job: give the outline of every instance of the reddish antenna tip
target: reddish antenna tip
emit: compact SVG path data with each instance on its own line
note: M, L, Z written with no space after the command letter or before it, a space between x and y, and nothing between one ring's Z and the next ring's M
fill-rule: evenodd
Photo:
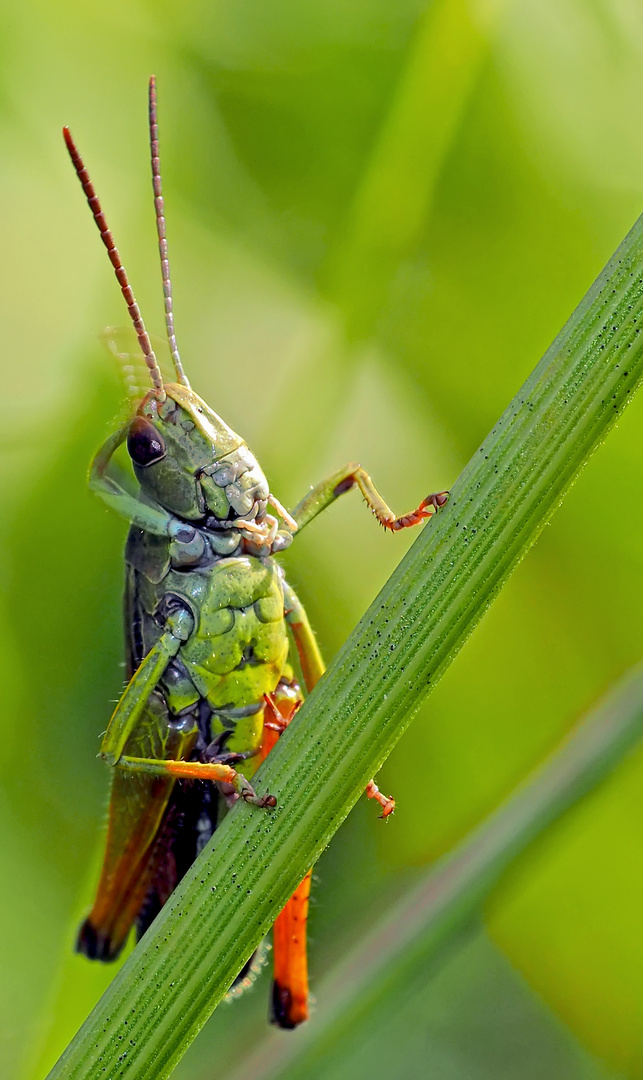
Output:
M84 164L70 131L69 127L65 125L62 130L65 143L75 169L85 190L85 184L83 179L80 174L84 169Z
M118 251L90 177L68 127L63 126L63 136L73 164L86 197L93 217L107 251L128 308L150 375L155 397L162 402L166 397L162 376L136 301Z

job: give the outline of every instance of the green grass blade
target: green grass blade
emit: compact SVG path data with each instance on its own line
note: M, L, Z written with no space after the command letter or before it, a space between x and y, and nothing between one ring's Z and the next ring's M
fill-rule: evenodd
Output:
M167 1077L307 869L315 861L410 722L421 701L445 671L500 588L532 544L590 454L603 439L640 382L643 371L643 349L639 332L643 322L643 223L640 219L455 484L449 504L420 535L336 658L332 666L262 768L256 784L277 794L279 806L272 815L241 804L232 811L54 1068L51 1078L96 1076ZM423 783L422 775L409 769L409 784Z
M315 1060L316 1068L330 1046L337 1055L339 1042L369 1015L369 1022L376 1027L376 1017L389 1001L401 998L404 987L414 981L415 973L425 971L436 955L478 912L508 866L542 832L607 777L643 735L643 666L628 674L566 738L561 746L492 814L434 866L331 973L317 988L318 1005L313 1020L296 1039L288 1042L273 1032L250 1054L228 1080L288 1080L305 1074L306 1062Z

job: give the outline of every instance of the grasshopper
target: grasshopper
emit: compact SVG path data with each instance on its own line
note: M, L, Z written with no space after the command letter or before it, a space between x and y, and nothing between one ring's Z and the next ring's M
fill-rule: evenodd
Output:
M110 961L120 953L133 926L141 937L212 833L226 806L240 799L266 811L277 804L273 794L257 794L249 780L304 701L294 662L297 654L306 692L311 692L325 668L304 608L273 557L289 547L295 535L341 495L356 487L383 528L396 531L420 523L446 503L447 491L429 495L413 512L398 518L381 498L368 474L359 464L349 464L310 490L290 513L279 503L249 446L193 391L183 368L176 342L159 154L155 79L149 84L149 121L155 213L162 273L166 330L177 380L165 382L127 276L88 172L68 128L63 129L65 142L125 299L152 384L133 413L102 445L89 467L90 488L131 524L126 545L125 625L127 682L102 739L101 756L113 770L104 861L94 904L78 933L77 950L92 959ZM308 1017L306 934L310 871L275 922L271 1021L283 1028L292 1029ZM139 489L130 493L110 467L114 452L125 442ZM389 816L396 805L370 781L365 792Z

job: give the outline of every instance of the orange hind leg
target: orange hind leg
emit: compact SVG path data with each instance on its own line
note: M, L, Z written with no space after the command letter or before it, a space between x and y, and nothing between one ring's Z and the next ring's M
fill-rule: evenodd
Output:
M285 1029L293 1029L308 1018L308 976L306 931L311 878L310 870L274 922L273 931L273 967L274 975L270 1021ZM282 682L273 695L266 695L266 707L264 715L264 734L261 752L262 759L266 757L293 716L303 699L300 689L296 684L288 685Z

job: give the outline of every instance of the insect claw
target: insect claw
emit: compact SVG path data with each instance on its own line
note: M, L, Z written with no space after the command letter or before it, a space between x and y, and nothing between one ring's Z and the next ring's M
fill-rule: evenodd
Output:
M247 802L258 807L268 809L274 808L277 804L276 797L268 793L262 796L256 794L253 788L243 775L238 773L234 785L239 795Z
M262 796L243 792L241 794L242 798L247 802L264 809L273 809L277 804L277 800L275 796L268 793Z
M365 791L367 798L376 800L382 808L382 812L378 817L385 820L395 811L396 804L394 798L384 795L379 789L372 779L368 784Z
M421 505L421 509L431 505L437 510L444 506L448 500L450 493L449 490L430 494Z
M382 796L379 800L382 807L382 812L377 819L386 820L394 813L396 806L395 799L386 796ZM385 801L384 802L380 801L382 797Z

